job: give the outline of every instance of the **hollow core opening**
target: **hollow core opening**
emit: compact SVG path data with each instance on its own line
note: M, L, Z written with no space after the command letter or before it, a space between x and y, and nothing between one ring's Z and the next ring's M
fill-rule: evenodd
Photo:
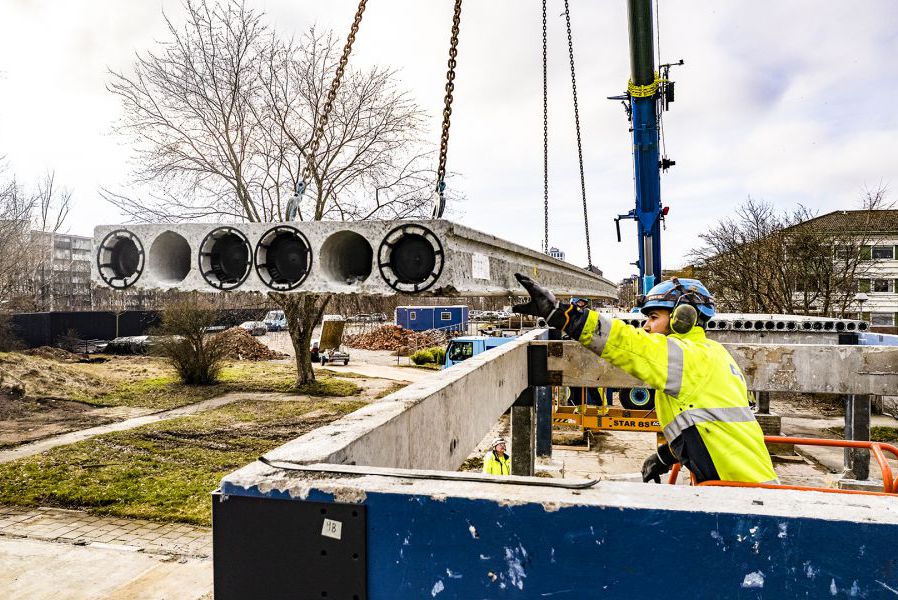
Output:
M200 269L204 278L213 286L222 289L233 289L244 281L249 272L251 251L248 240L236 230L229 228L220 228L213 231L204 239L200 252Z
M341 231L333 234L325 240L321 247L320 254L321 267L327 277L333 281L346 284L355 284L363 281L370 276L372 269L373 249L369 242L360 234L350 231Z
M125 237L119 237L113 242L109 251L109 267L113 272L116 278L126 279L134 275L137 271L140 261L140 251L133 239Z
M158 236L150 246L148 261L150 275L162 283L176 283L184 280L190 271L191 257L191 250L188 242L183 236L171 231L166 231Z
M390 265L397 277L399 282L409 284L422 283L428 279L432 274L436 265L436 256L433 246L422 234L410 233L402 236L395 244L390 255Z

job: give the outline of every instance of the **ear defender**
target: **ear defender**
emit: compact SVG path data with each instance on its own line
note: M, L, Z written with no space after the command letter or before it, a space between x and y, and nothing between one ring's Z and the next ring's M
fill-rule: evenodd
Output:
M690 304L681 303L676 306L671 314L670 323L670 328L674 333L681 334L687 334L695 325L698 318L697 310Z

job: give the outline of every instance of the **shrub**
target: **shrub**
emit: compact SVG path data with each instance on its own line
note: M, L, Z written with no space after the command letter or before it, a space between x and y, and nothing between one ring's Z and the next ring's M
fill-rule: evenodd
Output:
M430 349L421 349L413 353L410 358L413 363L417 365L422 365L434 362L433 354L431 353Z
M430 349L434 359L434 362L441 365L445 363L446 350L444 347L438 346Z
M410 358L414 364L418 365L435 364L443 364L445 361L445 349L441 347L432 347L419 350L412 354Z
M197 385L211 384L216 382L227 353L226 339L207 333L208 328L214 325L217 319L216 312L212 307L194 298L175 302L163 311L161 327L156 332L162 336L155 348L156 352L165 358L176 370L183 383Z

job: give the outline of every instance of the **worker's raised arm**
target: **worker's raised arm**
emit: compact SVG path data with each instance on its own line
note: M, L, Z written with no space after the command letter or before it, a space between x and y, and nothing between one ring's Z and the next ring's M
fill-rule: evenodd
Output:
M594 311L577 309L573 304L560 304L552 293L527 277L517 273L516 277L532 298L528 303L515 305L512 311L544 318L551 327L561 330L612 364L645 382L649 387L666 390L679 384L675 381L668 382L669 371L675 377L682 372L682 351L675 340L660 334L651 334L634 328L620 321Z
M596 354L615 366L641 380L649 387L676 393L674 389L682 378L682 365L683 353L676 340L658 333L650 333L633 327L620 320L590 310L582 312L576 316L585 323L579 328L569 320L567 333ZM677 381L667 381L671 374Z

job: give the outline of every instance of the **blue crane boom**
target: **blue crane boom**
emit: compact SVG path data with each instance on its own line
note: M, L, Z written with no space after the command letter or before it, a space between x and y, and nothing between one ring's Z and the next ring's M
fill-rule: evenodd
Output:
M633 149L635 208L626 214L619 216L615 219L620 242L619 220L634 219L637 224L639 284L641 293L646 293L661 277L661 225L666 211L662 206L660 192L660 172L675 163L659 156L659 111L673 100L673 86L666 78L670 65L661 65L665 75L660 78L655 66L651 0L628 0L628 15L631 73L627 95L611 97L624 101L633 134Z

